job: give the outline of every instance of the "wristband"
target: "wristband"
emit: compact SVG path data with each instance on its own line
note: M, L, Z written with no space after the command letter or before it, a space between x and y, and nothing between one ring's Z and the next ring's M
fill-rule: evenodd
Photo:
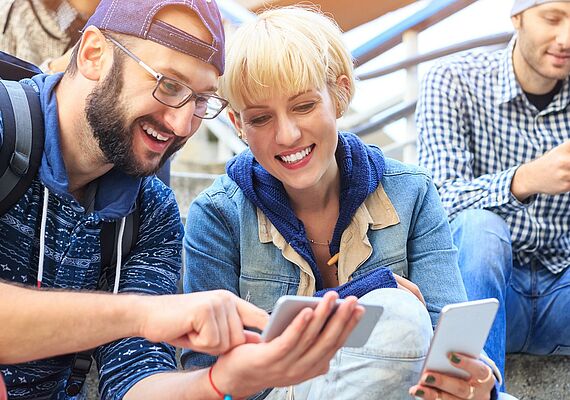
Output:
M208 374L208 378L211 386L216 393L221 399L226 400L232 400L232 396L229 394L223 394L216 386L213 381L212 376L213 369L214 365L212 365L209 370Z

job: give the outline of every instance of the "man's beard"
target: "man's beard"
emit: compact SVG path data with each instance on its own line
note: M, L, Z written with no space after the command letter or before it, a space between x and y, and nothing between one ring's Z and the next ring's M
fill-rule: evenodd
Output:
M123 84L122 68L124 57L115 57L112 69L102 83L98 84L89 95L86 102L85 112L87 120L101 151L107 162L128 175L136 177L148 176L158 171L170 156L182 146L181 138L176 138L178 141L170 145L158 164L153 167L147 167L138 161L133 151L133 145L134 127L141 122L142 118L127 126L127 114L126 107L120 101ZM150 117L146 117L153 124L161 126Z

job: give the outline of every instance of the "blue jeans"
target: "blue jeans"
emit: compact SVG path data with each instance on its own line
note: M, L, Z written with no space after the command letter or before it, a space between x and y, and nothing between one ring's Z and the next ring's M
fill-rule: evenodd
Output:
M496 297L500 302L498 313L485 346L485 351L495 361L504 377L505 352L514 353L520 352L541 355L557 354L570 355L570 336L569 332L570 320L570 267L558 274L554 274L537 262L533 262L529 265L520 265L513 260L509 228L502 218L491 212L484 210L470 210L460 213L451 224L454 244L459 248L459 265L469 300Z

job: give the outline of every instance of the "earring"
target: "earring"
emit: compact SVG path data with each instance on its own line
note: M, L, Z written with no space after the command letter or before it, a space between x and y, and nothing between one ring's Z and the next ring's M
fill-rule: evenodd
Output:
M244 135L242 130L241 129L237 131L237 134L240 140L241 140L247 145L248 143L246 138L245 135Z

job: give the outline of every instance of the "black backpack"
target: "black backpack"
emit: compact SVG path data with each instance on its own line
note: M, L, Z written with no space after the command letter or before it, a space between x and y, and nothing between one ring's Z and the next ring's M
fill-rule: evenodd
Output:
M0 215L2 215L15 205L28 189L38 172L43 151L44 139L43 115L38 93L30 86L16 81L42 72L36 66L0 51L0 78L5 79L0 81L0 110L4 127L0 152ZM108 280L107 276L111 270L110 266L116 264L117 252L117 242L120 226L120 221L104 222L100 235L101 247L101 273L98 288L106 288ZM78 394L81 390L91 366L94 349L75 354L71 369L71 374L66 386L66 393L71 396ZM122 243L123 258L127 256L136 243L139 225L139 208L137 204L134 211L127 216Z

